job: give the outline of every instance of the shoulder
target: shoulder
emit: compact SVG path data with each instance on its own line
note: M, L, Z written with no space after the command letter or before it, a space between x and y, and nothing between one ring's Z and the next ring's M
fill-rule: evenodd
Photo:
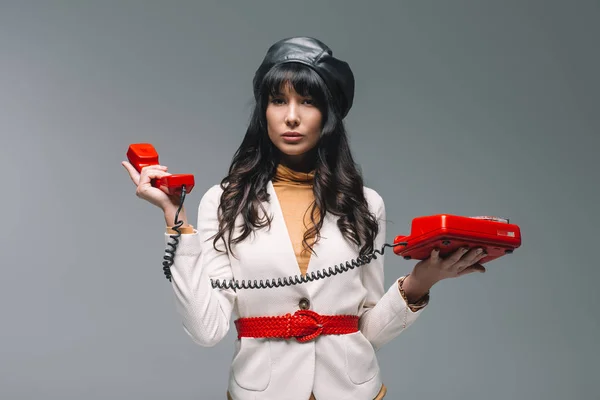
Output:
M223 192L223 190L219 184L216 184L212 186L203 194L202 200L209 200L220 199L220 197Z
M385 204L383 199L377 191L369 187L363 186L363 193L371 211L375 213L376 215L380 215L381 213L385 212Z
M384 205L384 201L383 199L377 191L369 187L363 186L363 191L365 198L369 204L371 206L372 206L377 209L379 207Z
M221 196L223 192L223 190L219 184L215 184L208 189L203 195L199 203L199 213L212 213L216 211L220 203Z

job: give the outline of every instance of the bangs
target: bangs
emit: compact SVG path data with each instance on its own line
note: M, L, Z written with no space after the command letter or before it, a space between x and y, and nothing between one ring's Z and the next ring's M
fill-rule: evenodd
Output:
M326 96L324 92L324 83L318 74L311 68L305 65L293 62L295 63L283 63L272 68L265 76L263 80L261 91L264 97L281 95L285 85L289 85L300 95L306 97L311 97L316 102L318 106L325 106L326 102Z

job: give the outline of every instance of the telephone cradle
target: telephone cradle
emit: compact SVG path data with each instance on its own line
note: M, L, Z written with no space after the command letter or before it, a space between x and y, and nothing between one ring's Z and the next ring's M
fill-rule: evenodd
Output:
M393 252L407 260L413 259L420 260L428 258L434 248L440 249L440 257L449 255L459 248L464 247L472 248L477 247L483 248L487 254L479 263L486 263L512 252L521 246L521 231L518 225L509 223L508 219L489 216L482 216L470 217L447 214L434 215L417 217L412 220L410 235L406 236L400 235L395 238Z
M369 253L336 265L313 271L305 275L273 278L269 280L240 281L233 279L227 281L211 280L212 287L223 289L264 289L301 284L330 277L368 264L379 256L383 256L386 247L392 247L395 254L402 256L407 260L412 259L422 260L428 258L434 248L440 249L440 256L445 257L461 247L482 247L488 254L478 263L485 263L512 252L521 245L521 234L519 226L512 224L506 219L494 217L466 217L446 214L417 217L413 219L410 236L397 236L392 244L386 243L379 249L375 249ZM163 269L166 279L172 281L170 269L174 261L174 257L181 235L180 229L184 222L177 218L183 206L186 195L191 192L194 186L194 176L190 174L170 175L151 180L152 186L159 188L168 194L180 196L180 204L175 216L173 228L178 234L170 235L171 240L163 258ZM148 143L130 144L127 154L128 160L140 174L143 167L158 164L158 154L152 145Z

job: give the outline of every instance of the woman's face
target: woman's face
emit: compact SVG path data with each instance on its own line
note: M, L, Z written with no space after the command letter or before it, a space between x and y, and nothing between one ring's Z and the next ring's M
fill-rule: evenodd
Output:
M282 154L282 161L288 165L302 168L306 167L307 154L316 147L320 137L322 128L322 114L310 97L304 97L299 94L289 85L285 85L279 96L270 97L266 112L267 125L269 138Z

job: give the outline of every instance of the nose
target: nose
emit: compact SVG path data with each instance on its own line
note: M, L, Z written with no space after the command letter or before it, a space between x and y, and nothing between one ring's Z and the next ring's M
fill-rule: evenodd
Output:
M287 109L287 111L285 117L285 121L286 125L291 126L295 126L299 125L300 121L298 111L295 105L294 104L290 104Z

